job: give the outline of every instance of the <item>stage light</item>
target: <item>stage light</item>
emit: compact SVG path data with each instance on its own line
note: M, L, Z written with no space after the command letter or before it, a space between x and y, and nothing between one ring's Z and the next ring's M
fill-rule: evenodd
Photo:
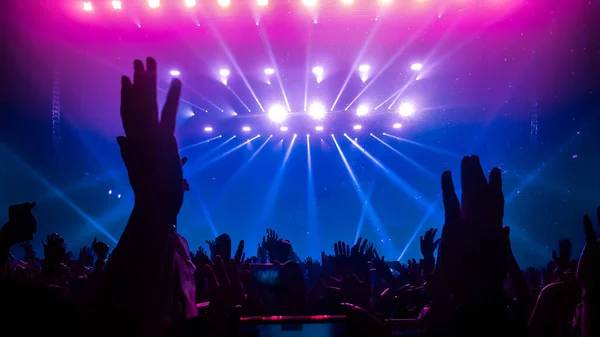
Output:
M362 126L360 125L354 125L353 128L355 130L361 130L362 128Z
M284 126L282 126L281 128L280 126L280 131L284 132L288 131L288 127Z
M222 7L229 7L231 3L231 0L218 0L218 5Z
M361 72L364 73L370 71L370 66L366 64L362 64L364 65L360 65L358 69L360 73Z
M274 122L279 123L283 122L287 117L288 112L283 106L279 105L274 105L269 109L268 114L270 120Z
M241 129L245 132L247 132L251 131L251 128L249 126L245 126Z
M313 103L309 108L309 113L312 118L319 120L324 118L326 113L325 107L322 104L318 103Z
M399 108L398 111L399 114L404 117L408 117L412 115L413 114L415 110L412 104L408 103L402 103Z
M170 73L171 76L180 76L180 71L176 70L171 70Z
M227 69L220 69L219 71L219 75L223 77L226 77L230 75L230 71Z
M379 0L380 4L384 5L388 5L392 3L392 0L380 0L380 2Z
M212 132L213 130L213 128L209 126L208 126L204 128L204 131L207 132Z
M269 0L257 0L257 5L263 7L267 6L269 2L267 1Z
M394 123L393 126L394 129L397 129L402 128L402 124L398 123Z
M315 129L317 131L323 131L324 127L322 126L316 126Z
M111 195L113 191L112 190L108 190L108 194Z
M118 0L113 0L111 3L113 9L118 10L122 9L122 2Z
M275 72L276 71L272 68L265 68L264 73L267 75L273 75Z
M361 105L357 108L356 113L356 115L360 117L367 115L369 111L369 107L365 105Z
M313 7L317 5L317 0L304 0L302 1L305 6L309 7Z
M341 3L345 5L352 5L354 2L354 0L341 0Z
M159 7L160 5L160 0L148 0L148 5L149 7L154 9Z
M83 3L82 7L84 11L92 11L93 9L92 3L88 1L87 1Z
M189 8L196 6L196 0L184 0L184 5Z
M422 70L423 66L421 63L416 63L411 65L411 70L416 71L418 71Z
M319 76L323 75L324 69L322 67L316 66L318 67L313 67L312 70L313 74L317 76Z
M117 197L118 198L120 199L121 198L121 194L118 194Z

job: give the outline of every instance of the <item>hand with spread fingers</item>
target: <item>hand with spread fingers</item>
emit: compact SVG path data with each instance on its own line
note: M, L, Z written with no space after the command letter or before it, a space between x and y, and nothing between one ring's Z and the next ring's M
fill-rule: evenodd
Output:
M135 195L135 205L149 211L160 209L161 215L169 218L173 225L183 201L183 195L185 187L182 170L182 164L174 134L177 113L181 89L181 83L179 79L172 80L162 112L159 117L157 101L157 64L153 58L147 58L146 64L139 60L134 60L134 72L133 81L126 76L122 77L120 112L125 133L124 137L117 137L123 160L128 171L129 180Z
M442 174L442 189L445 217L435 274L446 288L446 292L452 295L461 302L469 302L493 294L501 293L503 279L506 274L505 267L505 236L503 230L504 202L502 187L501 170L493 168L487 180L478 156L468 156L463 158L461 165L462 200L460 202L455 191L451 173L447 171Z

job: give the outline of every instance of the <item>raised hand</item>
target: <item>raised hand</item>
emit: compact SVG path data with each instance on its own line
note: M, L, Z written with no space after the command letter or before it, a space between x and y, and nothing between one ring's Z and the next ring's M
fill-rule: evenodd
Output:
M571 258L571 254L572 246L570 241L568 238L564 238L559 241L559 252L553 249L552 255L552 259L555 264L564 271L570 269Z
M107 256L110 249L110 246L104 242L101 241L97 241L97 237L94 237L94 240L92 244L91 248L94 252L98 258L99 260L103 260L107 259Z
M32 209L36 206L36 202L30 202L9 206L9 220L0 230L0 244L9 247L15 244L31 241L33 239L33 235L37 232L37 219L32 213Z
M267 229L267 237L263 236L262 243L262 248L266 249L269 255L270 261L272 262L276 261L280 262L284 262L288 260L293 250L290 242L282 239L278 235L273 229Z
M581 335L584 337L600 336L600 324L598 324L600 296L597 294L600 287L600 243L595 229L590 218L586 215L584 218L584 225L586 240L579 262L576 275L579 282L583 290L582 298L581 323ZM599 223L600 221L600 206L595 212Z
M244 247L245 243L244 240L241 240L238 245L237 249L235 253L234 258L235 259L237 263L243 263L245 259Z
M586 214L584 217L584 226L586 239L586 243L582 252L577 270L577 278L584 291L590 293L596 291L600 288L600 242L591 220ZM599 223L600 221L600 205L597 209L597 217Z
M462 200L460 203L455 191L451 173L447 171L442 174L442 192L445 211L445 223L443 228L436 269L436 275L441 278L441 283L446 287L446 291L463 301L480 300L484 296L496 293L501 293L502 281L506 274L505 265L505 236L503 230L504 200L502 189L501 170L493 168L487 181L478 156L468 156L463 158L461 165Z
M424 260L434 259L434 251L436 250L441 239L435 240L435 236L437 232L437 229L432 228L426 231L425 235L420 237L420 249L423 256Z
M153 58L147 58L146 65L140 60L134 60L134 75L133 82L126 76L122 76L121 99L121 117L126 137L117 137L123 160L128 171L129 180L135 195L135 205L144 207L147 212L159 212L161 217L173 225L183 201L183 193L185 189L182 171L182 164L174 134L177 112L181 90L181 83L179 79L173 79L167 95L166 102L159 119L157 100L157 64Z
M203 271L206 276L206 282L208 286L210 301L209 307L211 316L215 325L215 329L219 332L214 335L225 335L225 331L230 327L230 319L236 305L241 305L245 316L255 315L259 313L259 301L253 283L252 276L249 270L244 270L240 276L237 262L233 259L224 262L219 255L214 260L214 265L204 265Z
M42 240L42 244L44 248L44 262L48 265L57 265L71 258L72 253L66 251L66 245L63 238L57 233L47 234L47 243Z
M83 246L80 250L78 260L81 264L83 266L89 267L93 265L94 257L92 248L88 246Z
M33 249L33 247L31 243L29 242L23 242L19 245L24 249L25 255L25 261L35 261L36 256L36 252Z

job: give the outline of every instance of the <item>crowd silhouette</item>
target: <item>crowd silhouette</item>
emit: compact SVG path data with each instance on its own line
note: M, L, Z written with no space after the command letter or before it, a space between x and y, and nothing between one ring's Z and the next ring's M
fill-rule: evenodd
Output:
M303 316L316 315L345 316L346 334L353 336L421 335L426 336L463 336L600 337L600 243L590 217L584 215L581 227L587 242L578 260L573 254L569 239L562 239L543 270L519 266L512 252L509 228L503 225L504 205L501 171L495 168L486 176L477 155L462 158L460 177L463 195L457 197L452 173L446 171L440 176L445 216L440 236L435 229L427 230L420 239L421 257L411 258L406 265L380 256L374 244L360 237L355 243L335 242L332 256L322 252L320 260L295 255L292 242L280 237L273 229L267 229L253 256L246 256L247 244L241 240L235 250L228 233L222 235L191 253L186 240L177 233L177 218L188 185L183 176L182 167L186 160L180 157L174 133L181 87L179 79L173 79L162 112L157 105L157 63L150 57L145 63L135 60L133 80L124 76L121 82L121 115L125 136L117 138L135 200L129 220L115 248L95 239L74 256L58 233L49 234L43 242L43 257L38 257L30 242L36 238L35 202L9 206L9 218L0 231L0 294L2 335L123 336L240 336L241 317ZM11 255L11 249L24 249L24 260L18 260Z

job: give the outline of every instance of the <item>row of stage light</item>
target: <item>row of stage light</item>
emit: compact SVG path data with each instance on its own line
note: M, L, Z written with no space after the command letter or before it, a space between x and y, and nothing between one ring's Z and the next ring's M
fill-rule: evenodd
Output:
M127 4L131 4L133 1L109 0L99 0L95 1L82 1L82 9L86 11L93 11L96 5L111 8L114 10L122 10ZM173 0L168 4L172 6L173 5L191 9L199 5L200 1L194 0ZM235 3L253 3L259 7L266 7L270 4L269 0L249 0L239 1L239 0ZM319 0L299 0L300 3L306 7L313 8L320 5ZM158 9L161 5L161 0L145 0L147 6L152 9ZM216 1L217 5L221 7L226 8L232 5L232 0L206 0L209 1ZM382 6L389 6L393 4L395 0L369 0L369 2L377 3ZM403 3L412 2L416 4L430 2L436 3L436 0L403 0L401 1L397 1ZM348 6L353 5L356 0L338 0L341 5ZM497 4L500 0L477 0L476 3L484 3ZM457 3L461 4L465 1L457 0Z
M203 131L207 133L211 133L215 132L215 128L211 126L205 126ZM247 133L251 132L253 130L252 127L248 126L243 126L241 129L242 132ZM351 127L355 131L359 131L363 130L363 126L360 124L356 124ZM325 127L321 125L317 125L314 129L317 132L325 132ZM396 129L400 129L403 125L400 123L393 123L390 128ZM287 126L280 126L279 131L283 132L287 132L291 129ZM298 134L294 134L295 137Z

